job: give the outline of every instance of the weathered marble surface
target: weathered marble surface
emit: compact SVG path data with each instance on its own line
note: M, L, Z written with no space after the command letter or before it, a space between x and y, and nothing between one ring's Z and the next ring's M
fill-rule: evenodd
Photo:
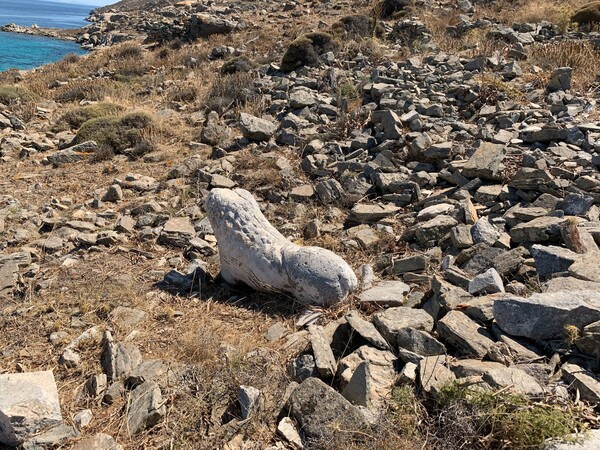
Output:
M341 258L332 252L319 247L301 247L291 242L275 229L263 215L257 202L248 191L241 189L213 189L208 196L205 205L211 225L218 241L221 263L221 274L226 281L233 284L241 282L257 290L265 292L282 292L292 295L300 302L328 306L344 300L358 285L357 278L349 265Z

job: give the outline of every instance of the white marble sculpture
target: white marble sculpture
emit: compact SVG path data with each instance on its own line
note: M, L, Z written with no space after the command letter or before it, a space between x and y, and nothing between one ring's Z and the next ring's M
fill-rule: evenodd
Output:
M241 189L213 189L208 195L205 205L211 225L217 238L220 255L222 276L229 283L235 284L241 282L259 291L268 292L282 292L292 295L300 302L325 306L329 306L342 301L358 286L357 278L349 265L340 257L328 250L318 247L302 247L291 242L275 229L263 215L258 204L249 191Z

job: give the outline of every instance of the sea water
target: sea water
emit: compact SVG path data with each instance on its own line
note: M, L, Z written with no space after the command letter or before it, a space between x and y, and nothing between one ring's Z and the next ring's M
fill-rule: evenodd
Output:
M76 28L86 25L85 19L94 6L78 4L36 0L0 0L0 25L11 23L28 27L35 24L41 27L62 28ZM86 53L75 42L59 40L45 37L0 32L0 72L11 68L28 69L59 60L69 53L81 54Z

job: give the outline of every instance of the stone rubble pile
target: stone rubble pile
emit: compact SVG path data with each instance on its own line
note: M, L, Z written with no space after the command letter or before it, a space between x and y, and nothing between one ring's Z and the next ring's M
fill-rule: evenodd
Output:
M232 217L255 247L270 248L272 242L263 239L276 206L287 205L290 216L277 224L275 245L287 248L295 240L332 236L344 254L367 253L372 264L359 265L347 258L361 281L352 309L336 320L327 321L319 311L299 318L296 331L275 323L265 337L296 353L288 368L292 382L276 431L297 449L312 439L328 439L336 426L359 431L376 422L395 386L410 384L429 398L451 382L477 389L510 391L534 398L577 398L595 405L600 401L600 248L600 123L594 117L596 100L573 91L573 68L557 67L542 87L526 82L521 65L529 44L564 39L552 23L516 24L509 28L488 22L475 23L465 16L451 32L459 35L477 27L492 27L490 38L507 40L513 47L506 55L469 58L437 51L428 28L418 20L402 19L386 25L393 44L430 49L429 54L373 65L367 57L323 54L316 66L285 74L277 63L258 67L252 90L263 100L264 110L234 117L210 111L190 148L209 150L210 159L194 155L153 176L129 173L94 191L82 205L67 197L50 199L45 205L27 205L8 192L0 196L0 298L19 295L28 283L43 291L48 264L74 265L89 252L121 251L151 258L157 253L177 254L162 284L186 293L198 293L209 277L206 268L220 258L225 281L244 281L254 287L290 292L278 277L257 277L252 257L227 259L232 240L218 225ZM80 345L102 345L102 372L89 376L84 395L107 404L120 401L129 392L126 422L131 435L154 426L166 416L164 389L172 373L166 361L144 360L137 345L94 327L60 348L59 363L68 370L81 366ZM0 375L0 442L19 445L43 428L62 427L46 443L77 436L78 430L63 423L51 372ZM0 110L0 160L4 165L34 158L51 171L68 164L83 164L98 147L94 140L74 145L72 132L52 133L29 127L7 109ZM185 23L177 6L159 10L165 21L159 24L151 17L142 26L127 13L104 13L81 39L93 46L117 42L120 30L131 28L160 40L232 32L245 21L234 14L211 15L197 9ZM234 171L243 149L270 161L283 182L243 192L244 180ZM306 268L291 292L313 292L324 265L309 257L300 261ZM253 386L240 386L237 394L244 421L261 409L262 393ZM234 204L212 212L203 200L242 192L254 211ZM147 319L146 312L118 306L109 314L132 328ZM31 401L50 404L49 411L23 423L17 405ZM336 297L319 288L319 295L342 301L354 288L357 280L344 272L336 281L353 286ZM351 84L361 102L353 111L339 92L343 84ZM47 123L60 107L49 103L37 107L36 121ZM193 187L200 201L180 207L182 186ZM323 214L305 224L293 220L310 206ZM112 437L100 434L88 439L91 445L113 445ZM356 121L345 134L340 126L351 117ZM138 249L140 243L152 244L153 253ZM276 274L289 276L284 260ZM92 419L82 411L80 428ZM285 251L267 260L287 259ZM35 389L41 384L51 386L41 394ZM175 270L187 263L187 272ZM60 343L60 334L49 337Z

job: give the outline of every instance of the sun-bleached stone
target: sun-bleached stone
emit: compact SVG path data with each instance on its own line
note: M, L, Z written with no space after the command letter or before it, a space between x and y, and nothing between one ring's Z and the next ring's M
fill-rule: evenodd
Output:
M299 302L328 306L343 301L358 285L357 278L349 265L340 257L328 250L318 247L302 247L291 242L272 226L262 213L258 204L248 191L240 189L213 189L206 199L205 206L208 216L218 242L221 264L221 274L228 283L236 284L241 282L259 291L268 292L281 292L293 295Z

